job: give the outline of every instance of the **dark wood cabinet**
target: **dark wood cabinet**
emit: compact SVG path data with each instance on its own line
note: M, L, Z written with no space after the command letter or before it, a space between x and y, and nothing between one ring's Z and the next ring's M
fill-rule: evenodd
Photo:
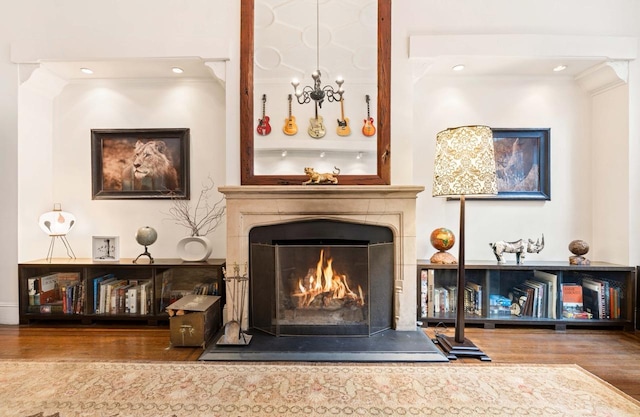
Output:
M115 262L100 262L89 259L55 259L50 262L46 260L38 260L19 264L19 317L21 325L35 321L61 321L88 324L104 321L119 322L138 321L154 325L168 321L167 306L188 293L220 295L224 301L223 259L211 259L205 262L185 262L179 259L155 259L154 263L133 263L133 259L125 259Z
M520 265L514 263L494 264L483 262L466 262L465 267L465 324L492 328L499 326L544 326L562 330L568 327L614 327L632 330L636 328L637 319L636 304L636 267L597 262L584 266L570 265L566 262L530 262ZM426 260L418 260L418 319L426 324L451 326L455 324L457 265L432 264ZM571 292L578 298L575 304L570 301Z

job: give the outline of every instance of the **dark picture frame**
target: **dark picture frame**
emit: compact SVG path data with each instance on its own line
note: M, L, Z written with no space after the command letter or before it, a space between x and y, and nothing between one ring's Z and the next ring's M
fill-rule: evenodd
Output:
M110 199L189 199L189 150L190 130L186 128L168 128L166 129L91 129L92 195L93 200Z
M498 182L498 194L488 199L516 200L551 200L550 185L550 128L492 128L496 163L496 171Z

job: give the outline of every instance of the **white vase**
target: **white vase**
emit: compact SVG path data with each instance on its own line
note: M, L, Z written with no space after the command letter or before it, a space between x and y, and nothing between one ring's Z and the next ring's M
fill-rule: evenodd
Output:
M212 247L211 242L207 237L201 236L190 236L181 239L177 245L178 256L185 261L192 262L203 261L208 259L212 252Z

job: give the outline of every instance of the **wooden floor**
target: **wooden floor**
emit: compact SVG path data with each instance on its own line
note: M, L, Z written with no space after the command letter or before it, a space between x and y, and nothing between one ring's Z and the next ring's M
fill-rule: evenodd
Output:
M541 329L493 329L467 328L464 334L493 359L489 364L522 363L555 364L577 364L623 391L634 398L640 401L640 332L628 332L612 330L594 330L572 329L564 331ZM27 326L0 326L0 360L15 359L25 360L82 361L196 361L202 352L202 348L170 348L168 328L142 327L121 328L93 327L72 328L31 325ZM450 363L454 366L464 365L468 363L479 363L478 359L461 359ZM425 330L430 337L434 337L434 329L430 328Z

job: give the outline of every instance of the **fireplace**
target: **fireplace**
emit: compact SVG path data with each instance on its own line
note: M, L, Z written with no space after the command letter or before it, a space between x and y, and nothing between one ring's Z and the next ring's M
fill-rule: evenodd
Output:
M250 323L251 327L276 336L369 336L391 328L393 317L393 286L394 256L393 233L388 227L331 220L308 220L253 228L249 234L250 250Z
M227 204L227 266L247 267L249 288L235 305L232 291L227 291L225 322L236 318L236 311L242 311L242 328L252 335L250 344L242 347L211 344L198 359L220 361L364 361L448 362L446 358L433 343L417 326L417 268L415 224L416 195L424 189L418 186L288 186L229 186L218 189L225 195ZM341 292L340 288L313 289L312 280L337 277L339 285L349 286L340 302L326 298L326 293ZM294 297L303 297L301 303L313 308L300 308ZM303 288L310 291L305 294L298 286L301 275ZM331 272L323 272L331 263Z
M391 269L392 330L411 331L416 330L417 310L417 276L416 233L415 228L416 212L416 195L425 188L418 186L385 186L377 185L355 186L348 185L328 186L283 186L262 185L258 186L220 186L219 191L225 195L227 206L227 265L248 265L250 261L250 233L264 226L269 226L321 220L343 222L353 225L379 226L391 234L393 261L389 264ZM250 285L245 297L242 329L249 329L250 303L249 293L257 295L257 290ZM225 322L230 319L229 315L233 310L233 301L227 291ZM335 256L335 248L330 251ZM267 242L271 245L276 242Z

